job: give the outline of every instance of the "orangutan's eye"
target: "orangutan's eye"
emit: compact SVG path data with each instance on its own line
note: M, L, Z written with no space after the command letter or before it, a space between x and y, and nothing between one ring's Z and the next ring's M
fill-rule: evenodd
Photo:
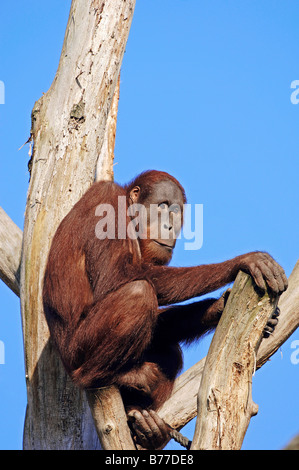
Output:
M178 204L174 204L170 207L170 211L176 214L178 214L180 211L180 206Z

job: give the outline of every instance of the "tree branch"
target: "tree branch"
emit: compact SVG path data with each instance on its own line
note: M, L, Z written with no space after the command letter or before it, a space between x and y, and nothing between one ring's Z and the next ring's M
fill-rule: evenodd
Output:
M291 440L283 450L299 450L299 435L297 435Z
M86 391L88 400L93 416L96 428L102 448L105 450L137 450L132 438L127 422L127 418L120 393L117 387L113 386L97 389L91 389Z
M172 395L162 407L159 411L159 415L168 423L176 429L180 429L196 416L197 412L197 396L203 373L206 357L201 360L177 378ZM262 342L257 355L257 369L261 367L280 347L286 340L299 326L299 284L298 280L299 274L299 260L289 278L289 286L287 290L280 298L278 304L281 312L278 324L273 335Z
M244 273L240 272L237 277L225 308L218 325L209 349L198 394L198 417L191 449L224 450L236 450L240 449L251 418L257 413L258 406L253 403L251 394L252 384L252 376L255 370L256 358L257 351L262 339L263 332L268 320L272 315L277 305L278 297L272 298L266 293L261 299L255 291L251 277Z
M20 267L22 244L22 232L0 206L0 278L18 297L20 294L20 290L19 286L20 282Z

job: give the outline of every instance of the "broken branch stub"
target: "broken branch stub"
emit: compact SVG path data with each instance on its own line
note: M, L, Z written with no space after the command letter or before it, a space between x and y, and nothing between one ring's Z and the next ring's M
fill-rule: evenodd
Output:
M191 449L230 450L240 449L251 417L257 414L258 407L252 400L251 392L252 388L252 376L255 372L257 352L263 336L263 330L277 305L278 297L272 297L266 292L261 298L254 287L250 276L240 271L236 280L210 346L206 360L198 396L198 415L194 437Z
M20 265L21 257L22 239L23 235L21 230L10 218L0 206L0 278L18 297L20 293L20 289L19 285L20 281Z

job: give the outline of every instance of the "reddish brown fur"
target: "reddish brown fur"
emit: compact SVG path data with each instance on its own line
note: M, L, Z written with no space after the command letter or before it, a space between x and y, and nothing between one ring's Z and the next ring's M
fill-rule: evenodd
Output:
M115 383L120 387L126 407L134 406L158 408L171 393L174 380L182 365L182 357L179 342L192 342L218 323L219 315L219 300L211 299L183 306L170 306L176 303L207 293L233 281L241 265L242 256L216 265L199 266L188 268L177 268L158 265L151 262L144 263L141 258L137 240L99 240L95 235L95 227L98 219L95 215L95 208L102 203L110 203L115 207L116 221L118 214L118 196L126 196L128 201L131 189L137 185L141 187L140 202L149 197L156 183L169 179L180 188L185 202L185 193L180 184L167 173L152 171L142 174L124 188L112 182L99 182L94 184L74 207L61 223L53 239L45 274L43 291L44 309L52 339L60 354L65 367L76 384L81 387L100 387ZM170 305L166 308L158 309L162 305Z
M142 173L124 187L124 189L128 195L133 187L138 186L141 188L141 196L139 200L140 203L143 203L146 198L151 194L154 185L164 180L169 180L176 184L180 189L182 193L184 203L188 202L187 201L184 189L177 179L165 172L154 170L146 171Z

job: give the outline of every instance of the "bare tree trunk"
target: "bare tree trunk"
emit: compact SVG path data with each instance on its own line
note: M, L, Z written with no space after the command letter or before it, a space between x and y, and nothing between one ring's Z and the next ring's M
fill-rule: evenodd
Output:
M28 401L24 439L24 449L90 449L99 448L99 443L85 395L73 386L52 346L42 308L42 288L45 265L52 238L60 222L82 195L94 181L98 158L101 154L102 179L112 178L112 153L102 152L108 118L134 10L135 0L95 0L88 2L84 0L73 0L60 61L57 73L50 89L35 105L33 112L33 122L32 133L34 141L32 170L25 217L21 278L21 302L25 349L25 359Z

